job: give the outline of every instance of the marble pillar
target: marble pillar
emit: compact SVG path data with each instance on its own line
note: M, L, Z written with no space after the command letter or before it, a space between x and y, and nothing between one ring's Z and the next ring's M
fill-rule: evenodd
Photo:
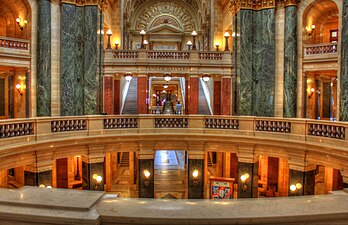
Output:
M139 167L138 175L139 175L139 185L138 189L139 193L139 198L154 198L154 159L139 159L138 163ZM144 174L144 170L146 170L150 172L150 176L149 178L145 178Z
M221 113L221 81L218 81L214 80L214 110L213 114L216 115L220 115Z
M27 71L26 74L26 81L25 86L26 84L26 91L25 89L26 93L25 95L26 99L26 117L29 118L30 116L30 109L31 109L30 107L31 103L30 105L31 94L30 96L31 90L31 80L30 71Z
M63 3L61 7L61 59L62 57L61 66L62 82L61 89L61 114L65 116L97 114L97 94L98 90L97 67L98 46L97 42L98 16L99 10L97 6L86 6L82 7L70 4Z
M37 116L51 116L51 4L50 0L38 0L38 30L37 35L38 39L37 48L37 108Z
M221 109L221 114L224 115L231 115L232 113L231 107L232 89L231 77L222 77L222 85L221 96L222 100Z
M203 180L204 176L204 159L189 159L188 162L188 199L201 199L203 198L204 184ZM198 172L198 177L196 178L193 177L193 173L196 169Z
M198 102L199 86L198 81L199 83L198 77L189 77L188 89L186 89L188 93L187 99L188 103L187 102L186 106L188 109L188 114L198 114Z
M342 25L341 40L341 70L340 77L340 113L339 117L341 121L348 121L348 1L343 1Z
M289 196L302 196L303 194L304 183L304 179L305 173L302 171L294 170L290 169L289 172L289 187L288 192ZM300 189L294 190L296 191L291 191L290 188L291 185L296 185L297 183L301 184L302 188Z
M13 76L9 76L8 79L8 118L11 119L9 118L14 118L14 87L15 83L14 85L14 80Z
M262 76L256 76L258 81L258 89L253 88L254 90L255 101L258 104L256 110L258 111L254 111L254 116L274 117L275 77L275 7L270 9L265 9L261 10L262 17L261 50L261 73L257 74Z
M114 95L113 97L114 101L113 106L114 104L114 114L120 114L120 101L121 103L120 98L120 80L114 80Z
M297 93L297 6L287 6L285 9L285 35L284 42L285 42L284 46L285 50L284 55L284 117L292 118L296 117Z
M138 76L137 82L138 80L137 102L138 110L138 114L147 114L147 107L146 100L148 96L147 95L147 76Z
M82 163L82 184L83 190L89 190L104 191L104 185L105 181L104 172L104 162L93 163L89 163L84 161ZM93 177L95 174L102 177L102 181L99 183Z
M48 170L48 171L35 172L31 171L24 171L24 185L33 186L38 186L42 184L46 186L44 187L51 186L52 186L52 170Z
M253 178L252 180L253 175L254 163L252 163L238 162L238 175L236 183L237 181L238 183L238 198L249 198L253 197ZM245 174L249 174L249 178L247 179L245 183L246 187L244 191L243 188L242 190L243 184L240 179L241 176Z
M103 112L107 113L108 115L112 115L114 114L113 97L113 76L103 76L103 90L104 88L103 95Z
M240 115L253 115L252 108L252 71L252 48L253 50L252 41L253 34L252 27L252 19L253 11L241 9L236 15L237 33L237 39L236 43L237 47L236 55L237 69L236 74L237 78L238 94L238 111Z

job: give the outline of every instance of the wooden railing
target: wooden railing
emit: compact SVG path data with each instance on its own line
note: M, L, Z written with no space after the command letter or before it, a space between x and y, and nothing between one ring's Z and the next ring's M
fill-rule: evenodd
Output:
M329 43L325 44L309 45L305 45L304 48L304 54L305 56L314 55L324 54L337 53L338 49L338 44L336 43Z
M5 37L0 37L0 47L15 49L25 50L29 50L29 42L28 40L20 39Z

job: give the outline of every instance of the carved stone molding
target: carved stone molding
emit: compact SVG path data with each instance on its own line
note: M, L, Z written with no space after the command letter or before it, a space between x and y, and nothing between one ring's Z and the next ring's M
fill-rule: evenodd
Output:
M280 2L284 2L284 6L286 7L287 6L297 6L300 1L301 0L280 0Z
M61 0L61 3L73 4L78 6L93 5L98 5L101 9L102 11L106 10L109 4L109 0Z
M191 15L188 10L187 10L182 6L173 2L158 2L143 9L139 16L136 20L134 26L134 30L149 30L149 28L153 26L153 21L155 21L155 26L158 22L156 18L166 16L170 19L164 22L177 21L179 24L176 24L176 26L180 24L180 27L184 32L190 32L195 29L194 21Z
M230 0L229 4L232 15L233 16L235 16L237 12L242 9L257 10L267 9L271 8L275 8L278 3L281 2L285 2L285 6L287 6L298 2L300 0Z

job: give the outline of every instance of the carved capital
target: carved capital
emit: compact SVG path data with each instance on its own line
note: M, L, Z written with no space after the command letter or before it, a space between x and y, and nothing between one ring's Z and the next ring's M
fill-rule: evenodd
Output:
M284 5L285 7L290 6L297 6L297 4L301 1L299 0L282 0L284 1Z
M242 9L249 10L260 10L264 9L275 8L277 3L276 0L230 0L229 5L230 3L230 9L233 17L234 16Z
M105 11L107 7L109 4L109 0L61 0L61 3L64 3L71 4L79 6L92 5L98 5L102 11Z

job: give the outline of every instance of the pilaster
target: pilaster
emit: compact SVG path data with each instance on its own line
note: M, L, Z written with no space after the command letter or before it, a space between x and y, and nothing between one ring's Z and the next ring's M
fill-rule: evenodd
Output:
M187 102L186 106L187 112L187 114L198 114L198 105L199 83L198 76L196 75L190 75L187 79L188 82L186 82L187 84L187 89L186 87L187 93L187 98L186 96Z
M138 86L137 84L138 89L137 94L137 104L138 114L147 114L147 100L148 94L147 96L148 79L147 75L138 75L137 78Z
M104 88L103 95L103 100L104 98L103 105L103 112L107 113L109 115L113 115L114 113L114 104L113 106L114 101L113 92L114 94L114 90L113 83L114 85L113 76L108 76L104 75L103 78L103 90Z
M232 113L232 81L231 76L223 76L222 79L221 83L222 83L221 97L222 101L221 108L221 114L224 115L231 115Z

